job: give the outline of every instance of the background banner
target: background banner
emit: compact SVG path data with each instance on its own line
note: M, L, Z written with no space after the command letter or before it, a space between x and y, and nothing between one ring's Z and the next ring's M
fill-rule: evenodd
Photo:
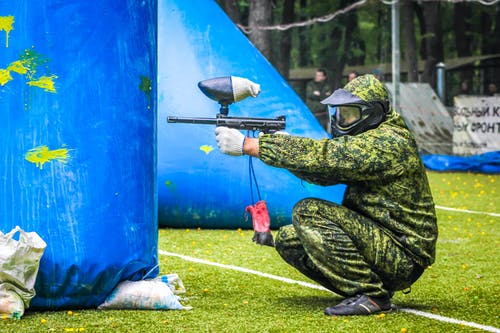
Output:
M457 96L454 100L455 108L453 114L453 155L465 156L476 155L500 150L500 96L489 97L467 96Z

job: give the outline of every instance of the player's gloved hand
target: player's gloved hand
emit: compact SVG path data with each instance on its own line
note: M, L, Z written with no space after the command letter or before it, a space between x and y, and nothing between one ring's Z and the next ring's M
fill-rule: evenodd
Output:
M216 140L219 148L222 153L234 156L239 156L243 155L243 144L246 136L236 129L231 129L227 127L221 126L215 128Z

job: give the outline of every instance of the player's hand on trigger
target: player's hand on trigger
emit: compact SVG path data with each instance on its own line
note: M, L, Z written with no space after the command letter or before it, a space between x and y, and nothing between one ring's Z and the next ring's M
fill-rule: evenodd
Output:
M215 129L216 140L219 148L222 153L233 156L239 156L243 155L243 146L245 139L245 135L240 132L239 130L221 126Z

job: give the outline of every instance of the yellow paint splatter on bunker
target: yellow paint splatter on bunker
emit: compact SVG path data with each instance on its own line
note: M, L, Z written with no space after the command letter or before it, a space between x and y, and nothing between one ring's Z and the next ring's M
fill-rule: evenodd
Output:
M213 146L209 145L201 145L199 149L204 152L208 155L214 148Z
M23 75L27 73L28 69L24 66L22 61L21 60L17 60L8 65L9 66L5 69L0 69L0 85L4 86L7 83L13 79L10 72L14 72Z
M0 16L0 31L5 31L6 39L6 48L8 48L9 34L12 29L13 31L14 17L15 16Z
M23 75L27 73L28 69L28 68L24 66L23 61L19 60L12 62L7 68L7 70L14 72L18 74Z
M56 93L56 91L53 80L58 77L56 75L53 75L49 76L42 76L35 80L29 81L26 83L30 86L33 86L38 87L44 89L44 91L49 92Z
M7 69L0 69L0 85L4 86L7 83L13 79L10 73L11 71Z
M66 148L62 148L53 150L49 150L48 146L39 146L29 150L25 155L25 159L30 162L33 163L42 170L45 163L49 162L54 160L63 163L67 163L69 157L69 150Z
M3 86L13 79L11 73L13 72L25 76L27 80L26 84L35 87L40 88L47 92L56 93L55 82L54 82L57 76L52 74L47 75L37 76L37 68L40 66L45 66L50 61L33 50L26 49L21 56L20 59L11 63L4 69L0 68L0 85Z

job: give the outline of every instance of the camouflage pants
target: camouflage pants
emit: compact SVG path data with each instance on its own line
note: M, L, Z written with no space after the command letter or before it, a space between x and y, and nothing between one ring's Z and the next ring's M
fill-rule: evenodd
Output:
M376 297L386 297L393 291L406 289L422 275L423 269L414 263L410 257L374 222L344 207L327 201L316 199L304 199L295 205L293 212L293 224L281 227L276 236L275 243L276 249L285 261L307 276L332 291L345 297L361 294Z

